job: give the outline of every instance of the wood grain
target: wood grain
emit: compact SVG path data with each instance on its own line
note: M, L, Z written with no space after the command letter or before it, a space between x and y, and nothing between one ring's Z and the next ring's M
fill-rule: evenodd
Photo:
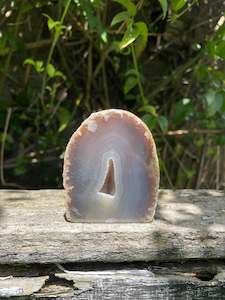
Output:
M136 264L136 268L112 269L104 270L68 271L52 270L44 276L39 276L34 269L35 275L31 276L30 271L28 277L22 269L23 277L13 277L0 280L0 298L4 299L11 296L28 296L24 299L57 299L62 300L77 299L81 300L92 299L102 300L111 299L127 300L140 299L146 300L171 299L187 300L194 299L198 300L213 299L225 299L225 265L219 262L201 264L197 262L193 263L178 264L176 263L172 265L162 264L160 266L152 265L140 268ZM206 274L205 279L199 276L200 269L202 274ZM43 264L41 269L39 265L39 271L46 272ZM15 275L18 274L20 267L17 266L17 274L14 270Z
M163 261L195 259L225 258L225 196L224 192L209 190L181 190L174 192L170 190L161 190L155 219L152 223L134 224L93 224L67 223L64 218L64 204L66 197L64 190L48 190L32 191L0 190L0 264L12 264L16 263L25 264L33 263L94 262L157 261Z

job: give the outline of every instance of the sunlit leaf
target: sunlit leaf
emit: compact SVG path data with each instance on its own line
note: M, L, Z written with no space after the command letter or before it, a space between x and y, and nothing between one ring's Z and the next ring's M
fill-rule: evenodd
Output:
M130 0L114 0L114 1L119 3L126 8L130 16L135 16L136 14L136 7L132 1Z
M43 61L39 61L39 60L35 62L35 68L38 73L42 72L43 70L44 72Z
M119 47L121 48L119 49L123 49L125 48L134 42L140 34L139 30L136 28L132 28L134 27L129 26L123 37L121 42L120 43Z
M62 71L56 70L54 76L56 77L60 77L64 79L65 80L66 80L66 76L61 72Z
M103 32L102 32L101 36L101 40L105 43L109 42L108 41L107 32L105 31Z
M187 1L185 0L172 0L172 7L175 12L176 12L185 6L185 5Z
M163 18L165 18L167 13L168 8L168 4L167 0L159 0L163 13Z
M38 60L36 61L30 58L29 58L25 60L24 63L25 64L29 64L33 66L34 66L35 69L37 73L40 73L44 71L43 62L43 61Z
M126 20L129 18L129 15L127 11L123 11L115 15L113 19L112 18L111 26L113 26Z
M148 39L148 30L147 25L143 22L136 22L134 25L137 29L139 33L139 35L135 43L135 49L136 57L138 58L144 50L146 46Z
M56 71L54 66L52 64L48 64L47 67L46 66L48 76L51 78L55 76L55 71Z
M35 63L33 59L29 58L28 58L24 61L24 65L25 64L35 65Z
M150 105L145 105L141 107L140 107L138 111L141 112L150 113L152 115L157 116L156 108L154 106Z
M52 30L53 28L57 28L56 27L61 25L62 24L58 21L54 21L49 15L45 14L42 14L49 20L47 22L49 30Z

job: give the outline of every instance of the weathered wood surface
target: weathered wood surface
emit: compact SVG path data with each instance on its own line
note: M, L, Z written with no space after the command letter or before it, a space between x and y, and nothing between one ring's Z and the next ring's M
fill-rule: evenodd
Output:
M65 300L74 299L84 300L88 299L105 300L109 299L121 300L146 299L156 300L177 299L188 300L193 299L197 300L218 299L225 299L225 265L221 262L195 263L176 264L146 265L145 267L137 268L114 269L104 270L69 271L63 272L55 267L33 267L33 274L25 268L20 270L21 266L11 270L6 266L4 267L5 275L13 272L18 277L4 278L0 278L0 298L5 299L9 297L17 296L17 299L42 299L52 299ZM46 275L40 276L40 271ZM26 277L27 271L30 277Z
M159 197L159 201L154 222L149 224L91 224L69 223L64 220L64 203L66 199L65 191L60 190L20 191L0 190L0 264L8 264L19 263L24 264L33 263L76 262L85 262L90 261L109 262L169 260L198 259L225 258L225 196L224 192L205 190L194 191L190 190L182 190L174 192L169 190L161 190Z

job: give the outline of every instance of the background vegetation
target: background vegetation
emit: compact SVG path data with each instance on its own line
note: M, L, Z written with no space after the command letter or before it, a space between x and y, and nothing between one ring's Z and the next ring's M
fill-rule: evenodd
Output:
M194 0L141 0L137 1L125 0L110 1L96 0L37 1L27 0L0 0L0 136L1 142L0 175L1 187L43 188L62 187L61 175L64 149L70 135L91 112L112 107L128 109L142 118L151 129L156 140L161 168L161 186L171 188L223 188L225 184L225 71L224 65L225 53L225 34L224 1Z

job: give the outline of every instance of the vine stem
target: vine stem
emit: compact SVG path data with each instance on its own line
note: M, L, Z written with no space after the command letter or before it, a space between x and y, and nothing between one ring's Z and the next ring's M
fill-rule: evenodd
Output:
M48 66L52 58L53 53L59 38L61 33L61 30L56 30L54 34L53 41L51 45L51 47L48 56L46 64L46 66ZM41 91L40 96L41 100L43 100L44 92L45 92L45 88L47 77L47 73L46 68L43 75L43 77ZM60 21L60 25L61 27L63 23L66 15L68 11L69 7L71 3L71 0L68 0L67 2L61 18Z
M3 186L7 185L5 180L4 173L4 159L5 145L8 129L11 116L12 112L12 108L8 108L6 118L4 129L2 137L1 149L0 162L0 175L1 183Z
M145 105L146 105L146 100L145 98L143 89L140 77L140 73L139 73L137 61L135 51L133 44L131 45L132 55L133 62L137 77L138 85L142 101L142 104Z

